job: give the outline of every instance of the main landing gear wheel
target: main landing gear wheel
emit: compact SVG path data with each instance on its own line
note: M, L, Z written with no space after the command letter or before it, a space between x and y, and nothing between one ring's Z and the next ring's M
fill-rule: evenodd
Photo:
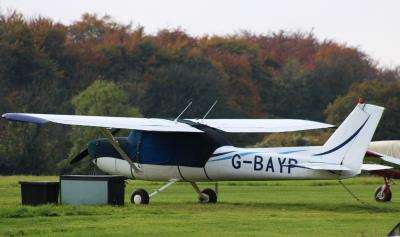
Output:
M201 196L199 198L199 202L204 203L216 203L217 201L217 196L216 192L212 189L211 189L208 188L201 191Z
M137 189L132 193L131 198L131 203L134 204L148 204L150 199L149 195L147 191L143 189Z
M386 187L386 185L381 185L383 186L378 187L375 192L375 200L378 202L387 202L391 201L392 196L392 192L391 192L390 188Z

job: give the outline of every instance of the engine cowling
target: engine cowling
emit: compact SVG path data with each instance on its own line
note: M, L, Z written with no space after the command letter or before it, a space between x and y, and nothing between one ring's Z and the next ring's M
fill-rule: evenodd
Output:
M203 167L209 158L216 149L221 146L231 145L230 142L213 129L207 128L202 128L203 133L158 132L140 131L133 130L128 137L122 137L116 138L119 144L132 161L145 164L164 165L174 165L194 167ZM98 139L90 142L88 145L89 154L93 159L101 157L110 157L122 159L121 155L117 152L107 139Z
M98 139L90 141L88 145L89 156L94 159L101 157L111 157L115 158L122 159L121 155L119 154L107 139L103 138L99 139ZM130 157L131 157L130 152L130 147L127 137L118 137L116 139L118 143L121 147L128 155Z

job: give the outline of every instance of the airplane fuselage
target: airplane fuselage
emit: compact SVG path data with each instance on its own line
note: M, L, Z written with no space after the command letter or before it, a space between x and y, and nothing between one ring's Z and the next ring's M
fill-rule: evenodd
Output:
M138 163L141 172L135 172L125 160L111 157L101 157L94 159L94 163L103 171L111 174L122 175L128 178L133 179L160 181L166 180L177 179L185 181L216 181L229 180L233 181L254 180L287 180L310 179L339 179L352 177L360 173L353 171L334 171L315 170L299 167L294 167L295 164L316 161L316 158L302 155L297 155L295 151L281 152L271 151L267 148L238 148L231 146L225 146L217 149L209 158L203 167L195 167L180 165L163 165Z

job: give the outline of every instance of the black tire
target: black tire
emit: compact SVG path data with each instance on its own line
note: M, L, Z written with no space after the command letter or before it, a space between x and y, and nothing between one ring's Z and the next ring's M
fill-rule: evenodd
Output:
M141 189L137 189L132 193L131 198L131 203L134 204L149 204L149 202L150 198L148 192L146 190L139 188Z
M201 193L207 196L207 199L200 199L199 201L203 203L216 203L217 201L217 195L213 189L210 189L208 188L203 190L202 189Z
M375 200L378 202L387 202L391 201L392 197L392 193L390 189L386 189L386 191L381 191L385 189L385 185L381 185L383 186L378 187L375 192Z

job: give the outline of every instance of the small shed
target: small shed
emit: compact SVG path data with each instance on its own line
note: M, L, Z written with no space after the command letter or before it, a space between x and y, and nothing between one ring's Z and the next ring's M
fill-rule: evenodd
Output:
M103 204L124 205L124 197L125 179L123 176L107 175L62 175L60 178L60 204L83 205L99 205Z

